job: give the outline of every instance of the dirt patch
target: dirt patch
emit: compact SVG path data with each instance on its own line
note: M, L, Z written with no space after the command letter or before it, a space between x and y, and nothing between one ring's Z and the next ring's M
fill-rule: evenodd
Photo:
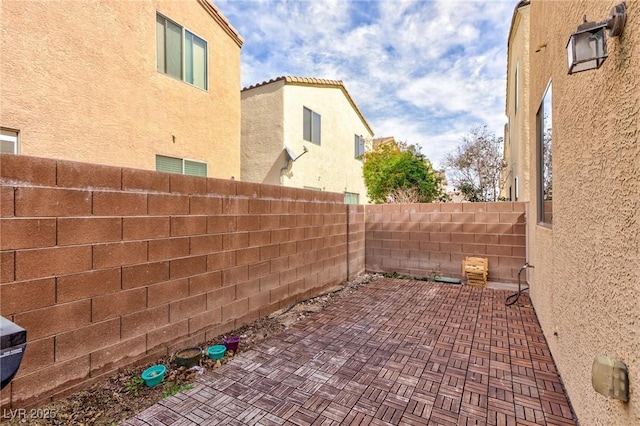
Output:
M328 290L320 295L297 303L227 334L241 337L241 342L236 354L227 352L222 360L209 360L205 350L211 345L220 343L228 335L223 335L199 345L205 352L198 366L188 369L184 367L177 367L173 355L160 358L155 364L164 364L167 368L164 380L161 384L151 388L146 386L140 377L142 373L148 366L126 369L109 378L90 387L32 411L28 410L24 413L14 410L5 412L2 421L5 425L114 425L133 416L169 396L183 390L190 389L197 376L229 362L234 356L250 349L265 339L279 333L297 322L325 308L335 301L347 296L381 275L363 274L348 282Z

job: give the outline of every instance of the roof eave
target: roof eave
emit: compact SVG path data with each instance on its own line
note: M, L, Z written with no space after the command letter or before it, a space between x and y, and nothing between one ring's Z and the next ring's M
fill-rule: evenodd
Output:
M333 80L305 77L285 76L281 76L272 79L243 88L242 91L246 91L271 84L283 80L285 85L290 85L305 86L339 88L343 93L371 135L374 135L374 133L365 117L355 103L345 86L342 80Z
M242 47L244 40L237 30L233 27L229 21L215 5L209 0L197 0L200 4L208 13L220 26L230 37L238 46L238 47Z

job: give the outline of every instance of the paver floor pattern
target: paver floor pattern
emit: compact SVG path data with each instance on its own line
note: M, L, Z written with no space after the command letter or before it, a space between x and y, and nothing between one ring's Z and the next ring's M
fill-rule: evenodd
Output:
M373 282L239 356L223 367L200 378L193 389L165 399L123 424L130 425L460 425L575 425L572 413L534 311L526 294L521 296L519 306L505 307L504 301L509 292L473 287L383 278Z

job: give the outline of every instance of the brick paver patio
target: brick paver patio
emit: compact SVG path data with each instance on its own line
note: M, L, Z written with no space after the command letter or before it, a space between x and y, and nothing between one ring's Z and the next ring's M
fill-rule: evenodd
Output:
M533 309L525 293L516 306L506 307L504 301L509 292L482 288L402 280L378 279L322 311L296 324L277 337L265 341L221 368L200 378L192 389L164 400L123 424L130 425L390 425L575 425L572 413Z

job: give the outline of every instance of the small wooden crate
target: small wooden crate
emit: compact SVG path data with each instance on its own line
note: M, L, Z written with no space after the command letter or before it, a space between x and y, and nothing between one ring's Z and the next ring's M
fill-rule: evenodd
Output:
M462 262L462 276L467 278L468 285L485 287L486 285L488 274L488 258L472 257L467 257Z

